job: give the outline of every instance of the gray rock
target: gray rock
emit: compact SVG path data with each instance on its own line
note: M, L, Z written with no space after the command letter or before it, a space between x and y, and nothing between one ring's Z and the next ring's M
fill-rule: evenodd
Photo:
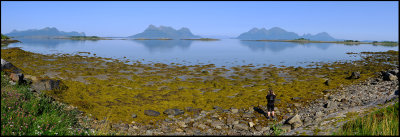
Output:
M16 67L11 63L5 60L1 59L1 70L6 72L6 73L10 72L11 73L22 73L24 72L20 69Z
M152 116L158 116L161 114L159 112L152 110L145 110L144 113L145 115Z
M285 124L281 126L278 128L286 132L290 132L292 127L290 126L292 125Z
M136 118L138 116L136 114L132 114L131 116L132 118Z
M253 127L255 124L256 123L250 122L249 123L249 127Z
M323 112L319 111L315 113L315 117L318 118L323 116L325 114Z
M211 123L211 127L219 129L223 128L222 127L222 126L226 125L220 121L214 121L212 122Z
M397 76L390 73L384 73L383 78L383 80L390 81L394 81L398 79Z
M168 109L164 111L163 114L169 115L173 115L174 116L184 114L184 111L179 109Z
M244 118L254 118L255 116L251 113L245 113L241 116Z
M351 77L350 75L349 79L359 79L361 75L360 74L359 72L352 72Z
M248 130L249 129L248 125L240 123L241 124L236 124L232 127L235 129L240 130Z
M285 123L292 124L293 124L297 122L302 122L300 118L301 118L301 116L297 114L296 115L287 120L287 122Z
M208 128L208 126L204 124L199 124L197 127L204 130L204 129Z
M327 80L323 83L327 86L331 85L330 84L330 80Z
M394 75L396 75L400 72L399 71L398 69L393 69L395 70L391 70L388 72Z

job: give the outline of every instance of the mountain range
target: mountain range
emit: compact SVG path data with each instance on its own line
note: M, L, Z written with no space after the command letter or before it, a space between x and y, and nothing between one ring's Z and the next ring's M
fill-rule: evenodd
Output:
M268 30L264 28L254 28L246 32L239 35L236 39L247 40L292 40L300 38L303 38L315 41L340 41L343 39L336 39L331 36L326 32L322 32L314 35L310 34L299 35L296 33L287 31L278 27L274 27ZM189 29L184 27L178 30L167 26L163 26L157 27L153 25L149 25L143 32L133 35L129 36L131 38L159 39L161 38L180 39L203 38L198 35L194 35ZM21 31L14 30L11 32L4 35L15 37L34 37L32 38L50 37L80 36L85 36L85 32L78 32L74 31L70 32L59 31L56 27L48 27L41 29L33 29ZM212 38L211 35L203 35Z
M59 31L57 28L53 27L45 27L47 28L39 29L28 29L30 30L21 31L13 30L12 32L5 34L5 35L13 37L52 37L69 36L85 36L85 34L84 32L80 32L80 33L75 31L69 32Z
M292 32L289 32L281 28L277 27L274 27L268 30L264 28L258 29L259 28L254 28L250 30L247 32L240 34L237 38L237 39L246 40L292 40L300 38L303 38L316 41L334 41L338 40L329 35L328 33L324 32L319 33L314 35L309 34L305 34L301 36L296 33Z
M180 39L197 38L201 38L201 36L193 35L189 29L184 27L178 30L175 29L171 27L163 26L157 27L153 25L150 25L142 32L128 37L133 38L143 38L156 39L163 38Z

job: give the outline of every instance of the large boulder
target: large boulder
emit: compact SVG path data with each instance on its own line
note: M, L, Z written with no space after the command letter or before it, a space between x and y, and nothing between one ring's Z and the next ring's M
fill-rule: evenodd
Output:
M16 73L16 74L24 72L22 70L16 67L11 63L5 60L1 59L1 70L7 73Z
M167 115L173 115L174 116L184 114L184 111L179 109L168 109L163 112L163 113Z
M145 110L144 113L145 115L152 116L158 116L161 114L159 112L152 110Z

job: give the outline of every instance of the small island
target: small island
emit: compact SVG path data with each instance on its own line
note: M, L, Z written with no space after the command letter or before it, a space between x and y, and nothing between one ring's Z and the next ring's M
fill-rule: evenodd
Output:
M194 40L207 41L218 41L219 39L205 38L201 38L197 39L180 39L183 40Z
M64 39L79 40L111 40L113 39L109 39L101 37L95 36L71 36L67 37L56 37L56 39Z
M19 42L21 41L11 39L11 38L5 35L1 34L1 46L5 46L11 43L14 43Z

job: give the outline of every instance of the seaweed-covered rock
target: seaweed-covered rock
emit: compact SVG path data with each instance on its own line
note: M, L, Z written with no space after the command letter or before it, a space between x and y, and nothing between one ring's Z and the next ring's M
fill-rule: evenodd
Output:
M161 114L159 112L152 110L145 110L144 113L145 115L152 116L158 116Z
M1 59L1 70L6 72L9 73L17 73L15 74L19 73L21 73L24 72L20 69L16 67L11 63L5 60Z
M361 76L359 72L352 72L351 77L350 75L349 79L359 79Z
M382 72L383 78L383 80L390 81L392 81L397 80L397 76L392 74L393 73L387 72Z

